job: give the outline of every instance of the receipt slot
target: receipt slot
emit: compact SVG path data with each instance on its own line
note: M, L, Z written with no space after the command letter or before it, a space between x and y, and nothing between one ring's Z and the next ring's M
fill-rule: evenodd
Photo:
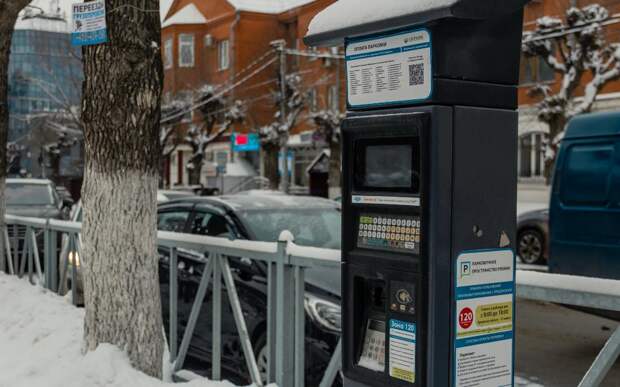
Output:
M343 329L342 366L345 387L394 386L445 387L505 387L514 385L514 290L517 160L517 90L524 0L458 0L430 3L426 8L413 1L411 14L405 12L390 19L355 24L355 17L343 24L333 15L343 11L338 1L317 16L321 29L306 37L307 45L345 45L348 113L342 127L343 183L342 282Z

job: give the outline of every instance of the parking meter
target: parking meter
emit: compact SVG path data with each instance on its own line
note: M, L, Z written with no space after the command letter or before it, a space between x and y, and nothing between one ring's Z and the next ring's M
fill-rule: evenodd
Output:
M342 126L343 199L342 266L343 350L342 366L346 387L394 386L467 387L514 386L514 296L517 159L517 90L524 0L457 0L426 10L416 9L416 13L344 28L334 22L333 28L306 37L307 45L345 44L347 79L347 117Z

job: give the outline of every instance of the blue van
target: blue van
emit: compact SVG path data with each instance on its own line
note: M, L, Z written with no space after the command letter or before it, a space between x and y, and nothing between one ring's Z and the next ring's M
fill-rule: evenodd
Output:
M550 255L549 268L551 272L576 275L620 279L620 112L581 115L571 120L561 143L554 176L550 207Z

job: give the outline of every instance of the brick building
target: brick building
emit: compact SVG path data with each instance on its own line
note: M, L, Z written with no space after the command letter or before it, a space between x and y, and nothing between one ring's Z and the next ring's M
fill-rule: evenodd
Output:
M303 91L311 96L292 133L289 144L293 157L292 180L295 185L307 186L306 168L323 150L325 145L314 136L314 125L310 119L312 110L324 109L329 106L344 108L344 72L341 60L317 58L305 47L302 40L312 17L335 0L170 0L162 2L162 52L165 72L164 91L164 102L177 98L190 98L201 86L210 85L220 89L234 84L226 95L227 100L240 100L246 108L246 120L232 129L236 133L250 133L272 122L277 109L273 95L278 86L279 66L277 55L270 42L284 38L287 48L299 52L287 54L287 74L296 73L302 77ZM220 179L213 179L216 163L227 162L226 188L261 173L260 152L232 153L229 132L216 142L208 147L202 181L212 185L219 184ZM191 148L179 141L179 145L166 163L164 180L168 186L188 184L188 175L185 167L191 154ZM186 114L175 129L180 140L189 126L199 124L203 119L197 110Z
M560 88L561 76L557 74L542 61L537 58L522 58L520 87L519 92L520 117L519 122L519 175L522 180L543 181L544 159L543 143L546 139L547 133L547 125L537 120L535 105L537 99L528 95L528 90L534 85L539 82L549 85L555 92ZM608 9L610 15L616 15L620 13L620 0L533 0L525 7L525 30L535 29L537 19L546 16L564 18L567 9L573 6L582 7L595 3L603 6ZM613 81L605 86L601 91L594 106L594 111L616 110L620 108L620 81ZM605 26L606 35L608 43L620 43L620 23L614 22ZM582 85L577 90L576 95L583 96L585 85L592 79L585 75Z

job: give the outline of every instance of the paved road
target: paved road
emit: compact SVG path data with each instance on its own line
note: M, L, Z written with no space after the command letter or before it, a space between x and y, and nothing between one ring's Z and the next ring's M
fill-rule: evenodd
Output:
M518 193L517 214L533 210L547 208L549 204L550 192L550 188L545 186L537 185L527 185L521 184L518 188Z
M579 382L618 323L594 316L555 305L523 300L519 300L517 304L516 369L518 387L576 387ZM601 387L620 387L620 359L612 369Z

